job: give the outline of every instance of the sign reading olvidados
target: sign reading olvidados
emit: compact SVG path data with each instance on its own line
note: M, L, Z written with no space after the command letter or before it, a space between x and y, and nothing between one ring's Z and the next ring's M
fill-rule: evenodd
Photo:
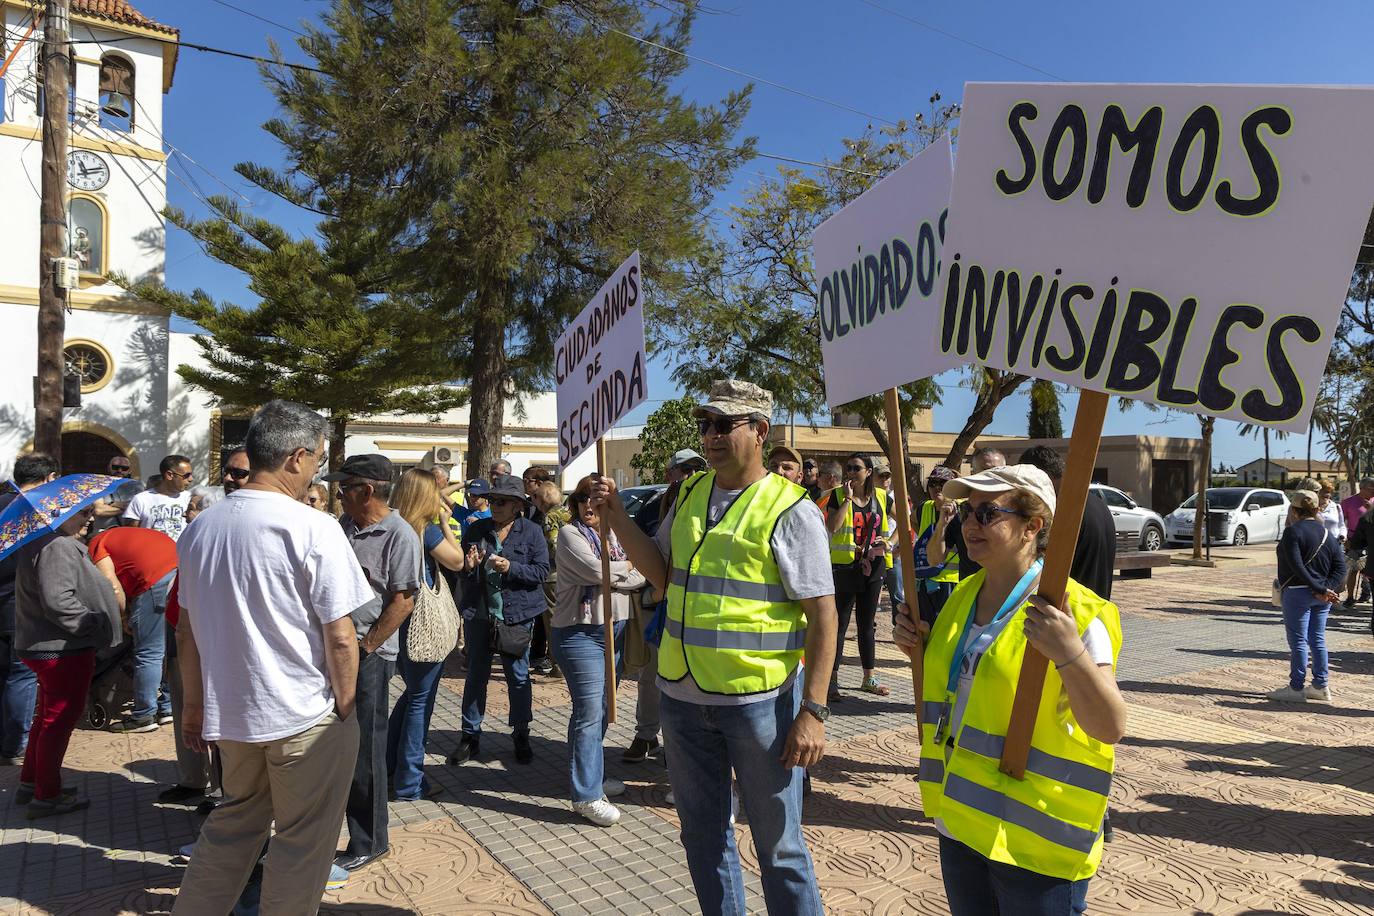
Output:
M555 353L556 400L559 420L558 441L560 469L593 445L623 416L647 398L642 279L638 250L622 263L557 341Z
M813 257L817 283L821 341L828 404L833 407L937 373L968 361L942 354L936 346L941 241L944 237L952 174L950 140L944 136L817 227L813 237Z
M947 236L938 343L942 353L1013 371L1190 411L1292 430L1306 429L1374 195L1374 174L1367 155L1374 138L1374 89L1274 86L967 84Z

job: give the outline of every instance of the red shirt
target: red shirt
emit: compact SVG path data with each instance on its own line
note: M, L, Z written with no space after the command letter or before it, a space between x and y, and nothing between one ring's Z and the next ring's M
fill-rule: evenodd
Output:
M107 557L113 561L117 578L128 599L132 599L148 590L177 566L176 545L172 538L155 529L121 526L102 532L88 543L90 559L94 564Z

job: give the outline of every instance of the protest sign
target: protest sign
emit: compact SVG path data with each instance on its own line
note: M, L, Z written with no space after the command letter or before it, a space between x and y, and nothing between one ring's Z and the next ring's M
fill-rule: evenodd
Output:
M940 247L944 236L953 170L949 136L942 137L820 225L812 235L827 401L832 408L964 364L969 360L940 353L933 329L938 326Z
M638 250L622 263L557 341L555 352L556 401L559 420L558 449L560 470L596 443L623 416L647 398L642 279Z
M968 84L965 93L941 290L940 350L974 362L1183 410L1289 430L1306 430L1374 194L1368 151L1374 142L1374 89L1327 87L1158 85Z

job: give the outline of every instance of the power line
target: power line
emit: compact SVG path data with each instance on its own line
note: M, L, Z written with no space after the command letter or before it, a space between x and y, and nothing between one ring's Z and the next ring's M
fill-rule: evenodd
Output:
M308 37L306 33L291 26L280 23L251 11L235 5L224 0L211 0L216 4L226 8L231 9L275 27L291 32L302 37Z
M280 66L299 71L328 75L324 70L306 65L275 60L257 55L248 54L185 41L159 38L155 40L181 48L216 54L276 66ZM104 40L111 44L127 41L143 41L148 39L137 36L123 36ZM70 40L65 43L70 46L75 45L98 43L91 40Z
M695 55L587 18L575 12L563 10L569 16L585 23L667 52L681 56L689 60L711 66L721 70L786 92L876 121L895 126L897 122L828 98L749 73L740 69ZM539 5L551 12L559 12L554 8L542 3Z
M927 30L941 35L963 44L1048 77L1057 81L1066 81L1065 79L1044 69L983 45L977 43L944 29L918 19L905 13L889 8L871 0L859 0L861 3Z

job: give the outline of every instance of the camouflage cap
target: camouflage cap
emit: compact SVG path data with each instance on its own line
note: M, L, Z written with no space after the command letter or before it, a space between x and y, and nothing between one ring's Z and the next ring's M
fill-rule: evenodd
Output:
M712 382L709 399L706 404L693 408L691 416L700 417L711 414L744 416L754 414L758 414L767 419L772 417L773 399L772 393L754 384L739 380L729 379Z

